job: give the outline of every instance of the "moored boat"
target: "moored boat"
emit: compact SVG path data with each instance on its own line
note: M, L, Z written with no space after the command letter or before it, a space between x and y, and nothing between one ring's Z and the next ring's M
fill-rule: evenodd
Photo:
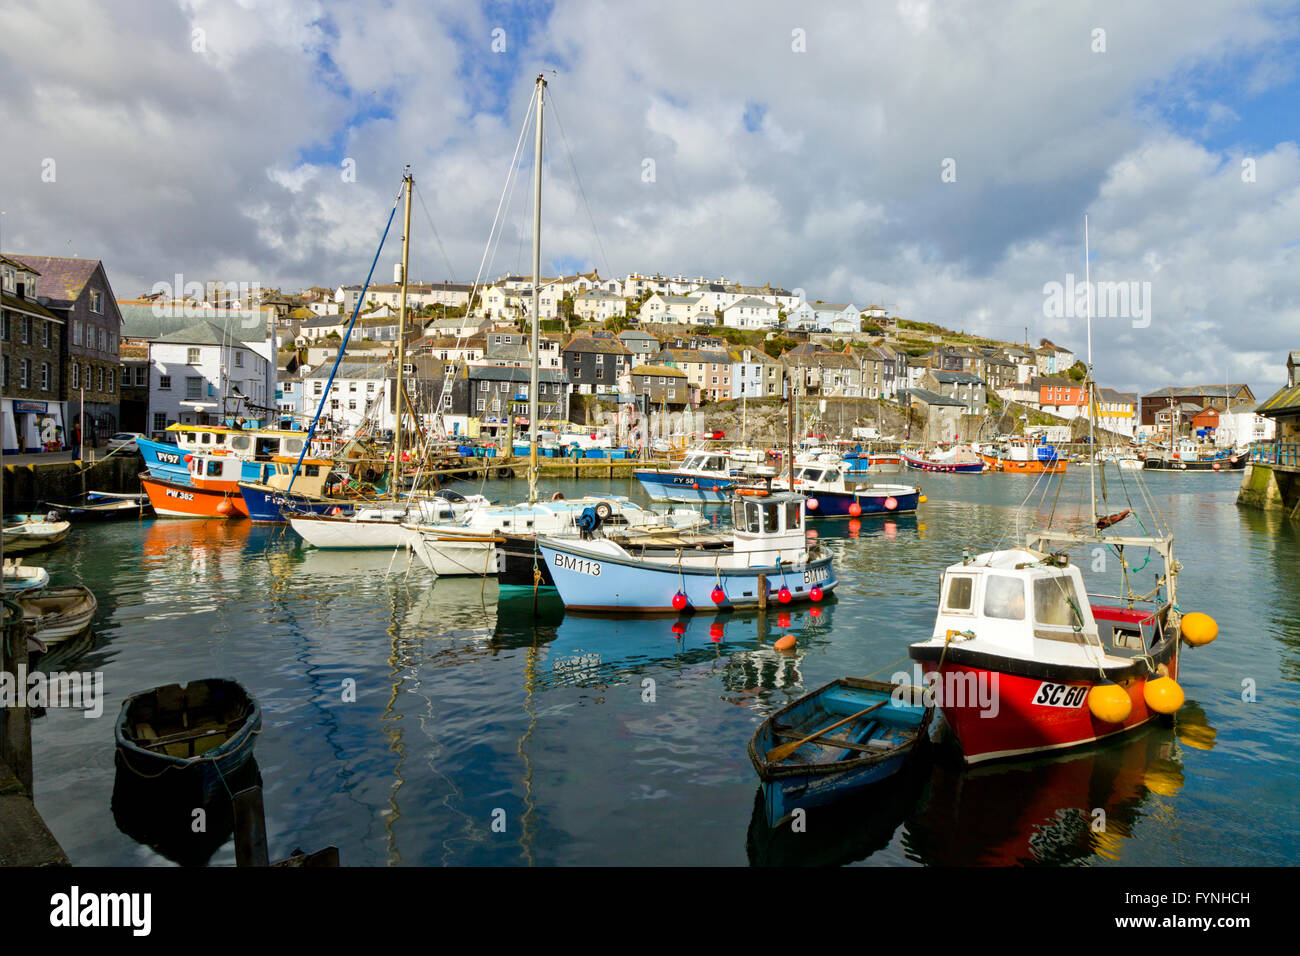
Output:
M34 626L34 636L46 645L62 642L83 633L89 628L97 608L97 601L91 589L78 585L24 591L12 598L23 608L23 619Z
M1031 443L1023 441L1015 441L981 454L988 471L1010 474L1059 474L1066 470L1066 459L1059 456L1054 446L1041 443Z
M124 701L115 728L117 758L123 766L140 777L174 785L193 785L205 799L221 791L223 780L238 772L252 757L256 735L262 730L261 706L238 682L222 679L195 680L185 685L170 684L132 695Z
M20 558L12 561L6 558L3 567L3 591L7 596L34 589L47 587L50 579L48 572L44 568L33 566L23 566Z
M703 608L739 608L822 600L837 584L830 551L818 544L809 545L805 532L805 498L787 493L733 501L733 547L717 551L681 549L671 553L638 556L610 539L576 540L539 536L538 543L565 607L576 610L631 612L679 612Z
M141 475L141 483L157 516L177 518L233 518L248 517L240 495L220 488L206 488L190 483L183 483L149 474Z
M914 513L924 496L919 487L914 485L871 483L849 480L852 474L848 461L842 461L831 464L814 464L796 465L794 482L796 490L807 497L807 513L809 518L862 517L876 514L891 515ZM771 488L789 490L788 478L776 478L771 481ZM752 485L746 489L737 489L739 494L754 490Z
M356 550L363 549L391 549L408 545L414 532L403 525L429 525L460 520L477 507L491 505L490 501L481 495L464 496L452 490L444 489L435 493L432 497L371 507L359 507L352 515L312 514L290 513L289 525L310 546L322 549Z
M153 515L152 507L146 494L133 495L88 492L82 501L74 503L47 501L44 505L61 520L72 522L93 522L145 517Z
M924 455L915 455L905 451L899 454L906 467L916 470L940 473L981 473L987 468L984 460L976 453L964 446L959 445L945 451L937 451Z
M341 497L334 494L346 487L346 477L332 473L332 462L327 460L275 457L270 464L273 469L264 482L239 482L238 487L248 516L255 522L282 523L287 521L289 514L322 514L345 515L353 513L358 499Z
M56 546L66 539L71 529L71 524L64 520L33 519L3 526L3 552L9 555L32 552Z
M786 705L764 720L749 742L749 757L761 781L767 825L775 828L795 810L823 806L898 774L926 743L933 710L922 688L847 677L832 682Z

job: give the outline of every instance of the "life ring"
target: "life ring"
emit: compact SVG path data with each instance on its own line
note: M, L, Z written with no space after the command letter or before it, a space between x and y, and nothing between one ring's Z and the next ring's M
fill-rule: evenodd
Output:
M749 497L767 497L769 493L767 490L759 488L741 488L735 490L737 495Z

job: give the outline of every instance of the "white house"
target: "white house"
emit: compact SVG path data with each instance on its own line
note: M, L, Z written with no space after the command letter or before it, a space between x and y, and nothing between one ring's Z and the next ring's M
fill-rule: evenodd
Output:
M223 406L223 399L245 398L248 406L266 407L275 393L276 372L274 343L270 341L241 341L229 331L204 319L192 326L161 336L149 342L150 381L148 423L152 433L162 432L171 423L201 424L220 420L227 408ZM229 410L249 418L259 418L258 410L231 402Z
M395 428L395 381L387 363L340 363L332 384L328 382L334 364L327 361L303 379L303 396L304 412L313 414L323 399L327 399L321 415L322 421L332 422L342 433L349 433L368 420L380 430ZM328 396L325 390L329 383Z
M828 303L820 302L810 303L806 302L787 313L787 328L824 332L837 331L834 324L840 320L840 328L853 332L861 329L860 313L852 303Z
M574 310L576 315L587 321L602 322L615 316L622 316L626 314L626 300L621 296L599 287L574 298Z
M778 308L775 304L748 295L737 300L724 309L722 324L731 328L751 330L769 330L777 327L779 321Z
M648 298L641 308L639 315L641 323L650 322L677 324L712 325L714 321L713 313L703 298L696 296L681 296L656 293Z
M1240 445L1258 441L1273 441L1276 434L1276 419L1257 414L1255 403L1242 403L1228 408L1219 414L1219 425L1214 434L1215 445L1226 446Z

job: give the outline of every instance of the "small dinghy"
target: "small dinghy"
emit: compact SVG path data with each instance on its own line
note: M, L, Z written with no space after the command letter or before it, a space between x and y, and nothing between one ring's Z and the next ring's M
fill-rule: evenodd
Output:
M926 738L934 707L926 704L921 688L848 677L835 680L772 714L760 726L749 744L749 756L761 780L768 826L778 827L795 809L826 805L843 796L899 773Z
M50 579L48 572L43 568L31 566L21 566L21 558L14 561L5 560L3 567L3 593L10 596L34 589L47 587Z
M124 700L115 729L117 756L125 768L144 778L153 779L170 786L199 789L205 801L224 790L223 781L233 777L252 757L256 736L262 729L261 707L238 682L222 679L204 679L184 685L170 684L133 695Z
M53 645L83 633L89 628L97 608L97 601L92 591L84 586L77 585L24 591L13 598L23 609L24 620L34 624L33 635L46 645Z
M68 536L71 526L67 521L57 520L30 520L3 527L3 545L5 554L26 553L56 546Z

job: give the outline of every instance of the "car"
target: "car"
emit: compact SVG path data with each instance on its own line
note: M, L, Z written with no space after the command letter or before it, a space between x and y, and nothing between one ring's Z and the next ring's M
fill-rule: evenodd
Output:
M120 451L127 454L138 453L138 447L135 440L144 437L142 433L123 432L113 435L105 444L110 451Z
M720 440L725 439L725 431L718 429L706 431L702 434L705 439L716 440Z

